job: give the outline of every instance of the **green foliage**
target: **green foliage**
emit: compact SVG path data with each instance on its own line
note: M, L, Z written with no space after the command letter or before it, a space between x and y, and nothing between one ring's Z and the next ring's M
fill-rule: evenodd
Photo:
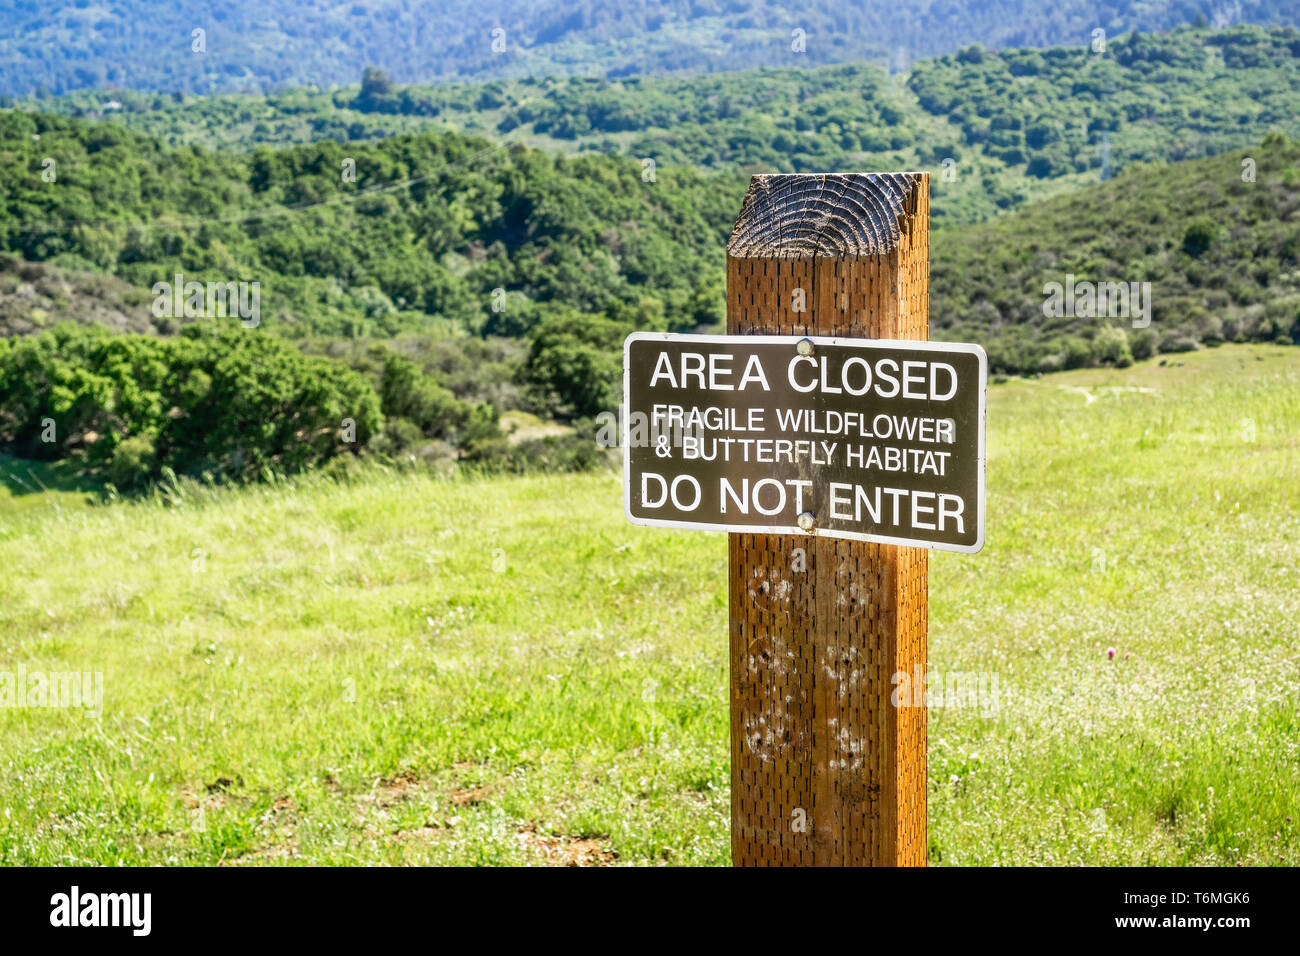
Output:
M461 419L455 397L447 390L423 376L411 361L396 355L389 355L385 362L381 380L380 394L384 415L404 419L414 425L425 437L448 438Z
M1125 170L1116 178L979 225L937 232L932 236L931 337L984 343L995 372L1049 371L1091 365L1121 365L1160 352L1184 351L1225 341L1290 341L1300 302L1300 193L1287 184L1292 171L1300 167L1300 143L1276 135L1250 150L1166 166L1146 165ZM1150 328L1132 316L1045 315L1048 282L1065 283L1067 275L1093 283L1150 282ZM1255 181L1242 181L1247 157L1255 162Z
M190 117L320 116L336 108L379 121L435 120L526 132L631 155L556 156L443 130L347 144L326 141L240 153L168 146L120 125L21 111L0 112L0 151L17 174L0 181L0 334L33 334L63 319L182 338L166 344L128 336L113 360L80 344L56 359L33 360L26 342L4 348L9 383L0 388L0 439L23 453L78 461L125 488L171 469L239 477L308 467L336 456L323 440L288 441L281 409L304 400L306 418L320 417L350 366L378 409L356 446L388 458L509 469L589 466L595 461L580 434L516 439L501 433L499 414L522 407L574 424L618 404L621 338L630 330L712 330L722 323L723 247L746 183L737 165L856 165L866 150L908 149L928 162L956 159L956 183L933 177L935 211L972 219L1096 174L1078 150L1106 135L1118 177L979 226L935 230L931 306L933 337L984 342L998 373L1104 366L1225 341L1300 339L1300 230L1297 226L1298 145L1276 132L1248 152L1168 166L1133 161L1216 149L1252 130L1290 126L1300 32L1241 29L1112 39L1104 56L1079 49L963 53L916 66L904 86L870 65L653 80L535 80L446 87L398 87L373 68L357 89L185 102L126 100L126 118ZM187 281L257 281L262 289L262 325L243 340L230 319L153 316L149 288L182 272ZM1069 274L1086 281L1152 283L1153 325L1043 313L1044 284ZM232 352L224 366L171 354L217 335L243 343L295 337L302 351ZM1201 101L1237 102L1248 86L1259 109L1231 117ZM37 441L44 410L58 423L59 443ZM726 169L711 173L663 163L664 158ZM878 153L881 164L897 168L898 153ZM53 158L57 180L40 176ZM1157 113L1136 109L1161 97ZM651 174L641 154L661 159Z
M178 474L238 480L261 476L266 470L293 474L364 444L383 426L378 397L361 376L337 364L305 356L276 337L237 327L190 326L180 337L168 339L139 335L112 335L101 329L60 325L49 331L12 342L0 355L0 443L11 452L42 459L75 458L122 489L152 480L168 467ZM340 439L347 419L354 423L357 446L349 446Z
M579 314L571 314L550 318L536 329L530 339L530 350L520 370L520 377L535 408L560 419L589 418L613 409L619 404L621 393L622 341L633 328L600 316Z
M1184 233L1182 247L1184 252L1193 257L1198 257L1210 249L1221 230L1219 224L1209 216L1198 216L1189 223Z
M382 447L391 453L414 447L431 438L465 449L469 460L483 460L483 445L501 438L497 423L500 412L490 403L473 404L461 401L427 375L412 361L396 354L388 354L384 361L379 389L384 414L391 417L398 428L385 428L387 441Z
M967 0L940 5L928 0L896 0L888 5L862 0L805 0L796 10L781 0L660 0L650 5L614 0L410 0L340 4L312 0L279 0L269 18L265 2L229 0L216 12L197 0L177 0L164 6L145 0L117 0L110 6L83 3L61 6L55 14L31 1L10 5L0 26L0 94L38 93L114 85L151 90L202 92L271 89L312 84L325 88L348 81L376 62L397 77L482 79L563 73L611 76L741 69L753 63L792 65L835 63L867 57L905 68L908 57L938 55L966 47L962 55L975 63L990 57L971 42L994 48L1079 42L1094 28L1164 30L1204 17L1204 0L1116 0L1100 8L1087 0L1055 0L1026 5L1022 0ZM1242 22L1298 24L1296 8L1284 0L1234 0L1230 16Z
M964 147L981 151L1036 180L1052 180L1078 173L1097 179L1107 163L1112 171L1140 162L1175 161L1224 153L1257 142L1272 129L1300 136L1300 31L1243 26L1221 31L1178 30L1168 34L1136 33L1110 36L1102 53L1085 43L1046 50L1006 50L977 57L961 53L916 63L907 81L921 108L953 124Z
M448 355L485 356L487 344L465 339L455 350L433 341L401 341L418 362L379 342L334 358L306 355L276 335L235 326L190 325L176 338L112 334L101 328L61 324L44 333L0 342L0 449L34 459L67 461L124 491L141 489L166 474L224 480L245 480L334 464L333 458L371 453L393 461L417 461L442 469L461 463L483 471L545 471L595 467L605 461L591 439L572 434L513 441L502 434L491 381L480 382L481 392L468 388ZM609 377L606 353L592 349L593 370L585 378L579 365L564 366L574 381L555 380L564 397L580 396L579 383L603 387ZM517 363L513 360L492 374L514 377ZM464 399L439 382L440 375L464 392ZM616 349L617 342L607 335L598 344ZM560 355L558 345L544 354Z
M147 289L182 272L185 281L259 281L263 326L291 334L380 335L433 326L519 335L559 307L594 312L658 308L665 326L697 322L702 277L721 269L724 239L745 184L740 177L709 178L688 169L662 171L653 182L643 180L640 165L628 159L595 156L553 158L537 150L501 147L451 133L396 137L373 145L322 142L282 150L258 149L247 155L216 154L193 148L168 150L146 137L112 126L39 114L0 112L0 151L21 174L0 179L0 248L33 260L69 258ZM46 183L40 177L46 155L57 159L58 182ZM355 163L356 183L342 176L348 160Z
M23 108L105 118L149 133L166 142L251 149L261 144L370 140L417 130L453 128L567 152L618 153L664 166L686 164L719 170L822 171L840 169L940 168L945 159L956 161L954 182L937 178L932 214L937 224L984 220L1007 208L1102 176L1136 162L1173 161L1211 155L1257 143L1271 129L1300 137L1300 33L1293 29L1178 30L1170 34L1120 33L1133 22L1103 23L1110 35L1104 53L1094 53L1084 40L1098 23L1092 12L1056 49L979 50L914 63L907 74L892 74L877 62L806 68L814 57L765 57L752 61L782 65L707 75L537 79L396 87L372 70L361 87L178 99L117 90L23 103ZM110 96L119 109L104 110Z
M87 145L101 127L52 117L0 113L8 148L34 156L29 128L71 158L56 191L18 180L0 183L9 213L0 223L0 242L27 256L100 256L104 267L144 287L182 271L187 277L261 280L265 330L303 336L307 349L347 358L382 392L382 358L366 357L372 336L403 336L422 374L463 402L501 410L529 406L566 419L613 407L621 330L690 330L720 323L723 249L743 184L729 177L670 170L645 183L636 164L614 157L551 158L525 148L494 150L452 134L399 138L356 148L359 174L395 180L424 165L428 181L351 202L329 202L342 147L325 143L235 157L190 149L167 151L126 131L124 144L92 154ZM1155 338L1131 330L1127 347L1133 357L1205 342L1291 338L1300 297L1296 279L1300 237L1296 224L1297 145L1277 134L1247 152L1169 166L1144 165L1123 170L1117 178L983 225L934 232L931 319L934 336L984 342L998 371L1021 372L1126 361L1119 342L1096 337L1104 321L1043 316L1044 284L1072 273L1082 280L1153 283ZM453 457L493 438L486 413L475 415L429 386L415 413L423 440L444 442ZM215 215L192 233L166 225L183 204ZM96 208L125 217L76 228L41 228ZM528 344L511 349L463 335L505 329ZM148 231L127 217L170 204L172 210ZM1257 166L1256 182L1242 181L1247 159ZM66 284L52 283L46 301L54 305ZM371 198L386 204L380 217L366 212ZM243 212L216 216L226 199ZM18 329L40 327L29 309ZM254 213L254 196L270 203L263 214Z
M1094 339L1094 347L1092 351L1096 358L1098 364L1122 368L1128 367L1134 360L1128 334L1123 327L1112 325L1104 325L1097 332Z
M103 472L108 481L121 490L129 490L145 483L150 476L158 473L157 450L153 440L148 434L136 434L121 440L112 450L107 459Z

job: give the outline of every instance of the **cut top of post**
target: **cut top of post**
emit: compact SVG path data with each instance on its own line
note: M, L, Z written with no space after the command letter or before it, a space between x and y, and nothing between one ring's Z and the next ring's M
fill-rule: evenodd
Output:
M753 176L728 245L729 258L837 258L888 254L897 248L909 200L920 187L928 188L928 172L897 173L769 174Z

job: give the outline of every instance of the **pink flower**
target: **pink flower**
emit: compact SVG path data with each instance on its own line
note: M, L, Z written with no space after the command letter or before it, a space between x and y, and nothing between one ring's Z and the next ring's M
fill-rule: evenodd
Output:
M1114 660L1116 653L1116 648L1112 647L1107 649L1107 653L1108 659Z

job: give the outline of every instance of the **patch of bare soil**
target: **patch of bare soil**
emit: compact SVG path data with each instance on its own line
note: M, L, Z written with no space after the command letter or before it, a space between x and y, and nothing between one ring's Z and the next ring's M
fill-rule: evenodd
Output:
M375 782L370 795L371 799L380 806L387 807L408 799L420 783L414 772L406 771L392 778L381 778Z
M399 841L433 841L441 838L451 828L432 824L426 824L422 826L408 829L399 829L390 834L388 838Z
M218 865L222 866L279 865L298 855L298 848L291 846L277 845L264 848L246 853L236 858L228 860L223 859Z
M536 823L529 823L517 832L517 838L526 846L540 851L549 864L557 866L594 866L611 865L617 861L617 854L609 848L607 837L585 837L555 836L539 833Z
M449 792L448 798L452 804L459 807L470 806L484 802L495 788L487 786L454 789Z
M203 786L202 790L190 785L183 786L180 791L181 802L188 809L195 811L213 810L226 806L232 803L247 800L230 792L231 788L242 785L242 780L237 781L226 778L220 778Z

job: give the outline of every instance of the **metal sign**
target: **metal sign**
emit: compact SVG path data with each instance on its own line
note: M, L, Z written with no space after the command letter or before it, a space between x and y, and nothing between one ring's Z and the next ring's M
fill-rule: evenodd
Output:
M624 356L624 481L626 517L636 524L756 533L811 534L971 553L983 547L985 526L985 405L988 363L982 347L971 344L801 336L742 336L635 333L626 338Z

